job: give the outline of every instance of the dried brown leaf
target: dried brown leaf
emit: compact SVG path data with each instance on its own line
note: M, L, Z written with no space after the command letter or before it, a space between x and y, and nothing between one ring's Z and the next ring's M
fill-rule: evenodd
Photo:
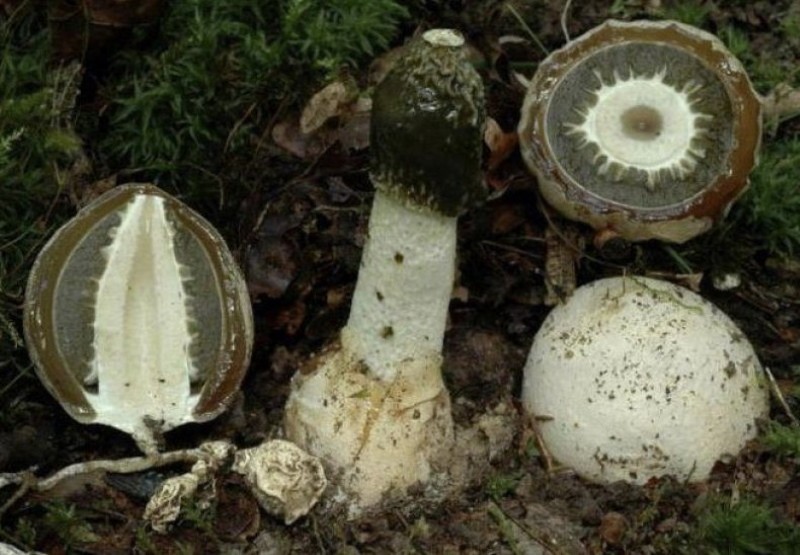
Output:
M357 91L340 81L335 81L314 94L304 108L300 120L300 131L305 134L310 134L318 130L330 120L344 114L355 99Z
M492 117L487 118L486 128L484 134L484 140L490 151L490 153L487 164L487 168L491 171L495 169L513 153L517 146L518 142L518 136L516 132L512 132L508 133L504 132L498 123Z
M273 127L271 135L274 142L280 147L299 158L307 160L316 158L323 153L328 146L332 143L328 134L321 134L309 135L302 133L298 120L290 119L278 123Z
M549 226L545 232L546 249L545 270L545 282L547 289L545 300L545 305L552 306L564 301L572 294L576 287L576 262L582 251L582 241L577 231L567 228L558 231Z

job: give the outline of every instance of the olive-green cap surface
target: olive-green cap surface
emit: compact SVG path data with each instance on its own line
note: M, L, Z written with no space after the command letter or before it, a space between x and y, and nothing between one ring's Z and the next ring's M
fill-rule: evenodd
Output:
M485 196L481 166L482 143L485 114L483 86L479 75L466 59L463 36L453 30L437 29L426 32L410 46L407 54L401 58L377 88L374 95L371 130L372 176L377 189L405 200L409 205L432 210L447 216L456 216L466 208L483 200Z

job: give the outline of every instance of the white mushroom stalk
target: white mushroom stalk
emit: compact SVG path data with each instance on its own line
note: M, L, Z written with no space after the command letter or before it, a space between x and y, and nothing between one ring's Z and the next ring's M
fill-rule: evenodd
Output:
M324 460L338 473L338 493L353 515L395 493L402 495L408 486L429 480L437 462L446 454L454 438L449 397L441 378L441 353L455 271L456 226L458 213L483 195L480 167L483 114L483 92L479 76L465 60L462 36L450 30L435 30L424 33L376 90L373 106L371 141L375 195L363 257L347 325L342 331L338 342L309 363L294 378L285 421L288 437Z
M757 432L756 420L768 414L768 391L761 366L748 340L730 319L716 307L691 291L664 281L639 277L602 279L579 288L567 302L552 311L537 334L524 371L522 400L554 459L592 481L609 482L621 480L642 484L654 477L672 475L681 480L706 480L717 460L735 456Z

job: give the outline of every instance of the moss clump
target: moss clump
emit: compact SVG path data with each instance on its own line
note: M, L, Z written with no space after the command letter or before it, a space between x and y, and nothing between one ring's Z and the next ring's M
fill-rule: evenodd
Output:
M750 189L746 192L735 216L744 224L739 231L761 236L769 251L777 254L790 255L800 253L800 189L797 185L800 180L800 138L792 138L787 140L768 143L761 153L759 164L752 176Z
M745 499L735 503L717 500L711 500L699 516L696 531L697 545L702 547L701 552L716 555L787 555L797 553L797 546L800 541L800 527L777 519L771 508L761 502Z
M26 368L28 362L14 355L22 348L20 329L16 317L22 298L27 270L44 238L64 217L65 204L60 201L61 195L70 180L81 173L86 164L79 139L72 127L72 111L77 96L80 73L77 65L54 66L49 63L49 38L39 11L32 8L20 8L7 18L0 17L0 168L0 221L0 368L6 367L17 372L2 379L6 386L0 389L0 397L8 393Z
M10 384L30 366L22 351L18 319L28 267L48 235L73 214L87 182L121 171L141 181L155 181L216 220L237 210L249 190L269 186L259 172L258 179L244 179L245 167L261 154L272 123L285 110L302 105L311 90L343 68L361 63L388 46L408 12L395 0L364 2L357 0L189 0L170 3L157 25L135 28L127 49L101 53L108 58L85 69L79 61L62 65L51 63L51 39L45 10L40 2L23 2L8 16L0 9L0 204L0 373L1 381ZM77 101L86 74L91 82Z
M181 193L187 193L186 184L192 182L219 189L225 166L251 160L277 111L306 99L309 89L345 66L353 66L389 45L407 11L393 0L363 2L356 0L303 0L258 2L254 0L190 0L170 4L157 38L140 51L132 50L121 53L114 62L104 93L108 98L107 131L95 147L111 168L144 168L163 185L181 183Z

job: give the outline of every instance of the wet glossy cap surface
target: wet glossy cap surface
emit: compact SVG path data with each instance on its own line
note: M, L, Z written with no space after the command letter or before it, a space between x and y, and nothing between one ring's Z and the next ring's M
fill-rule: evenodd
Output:
M248 365L252 341L252 313L243 278L220 234L203 218L176 199L151 185L121 185L95 200L55 233L40 253L32 269L26 292L24 323L27 344L40 379L70 414L79 421L104 423L133 434L140 442L185 422L208 420L223 411L238 388Z

